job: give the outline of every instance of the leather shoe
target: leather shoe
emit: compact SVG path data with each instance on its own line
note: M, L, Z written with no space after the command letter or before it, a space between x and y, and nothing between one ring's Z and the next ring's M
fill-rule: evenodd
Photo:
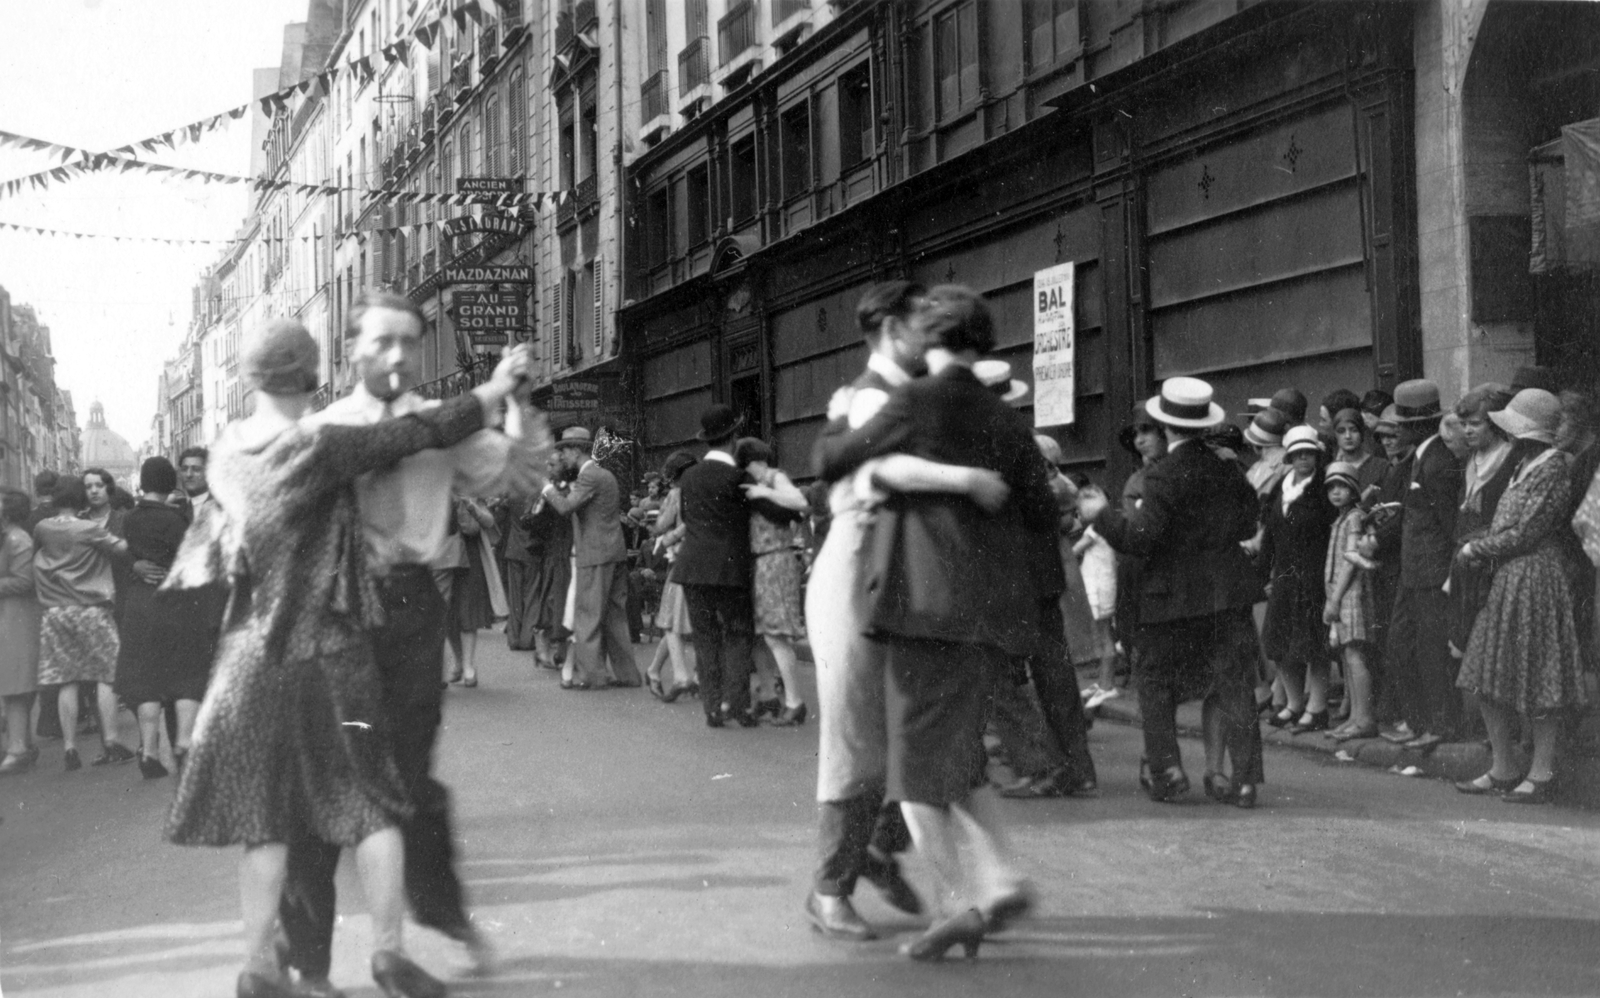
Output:
M560 685L560 689L574 691L586 691L592 689L592 685L588 682L576 681L562 681Z
M755 714L748 712L733 714L733 717L741 727L748 728L753 728L759 725L759 719Z
M913 915L923 912L923 905L916 891L904 877L897 862L892 859L882 859L869 853L862 876L876 887L887 903L898 910Z
M705 714L707 726L711 728L723 728L725 720L720 711L712 711Z
M812 891L805 900L804 911L814 930L828 939L856 942L870 941L877 938L877 934L857 914L849 898L824 896Z
M386 998L447 998L446 986L408 958L394 950L382 950L374 953L371 962L372 977Z
M1174 766L1159 772L1151 772L1148 794L1154 802L1171 802L1190 790L1190 782L1181 766Z

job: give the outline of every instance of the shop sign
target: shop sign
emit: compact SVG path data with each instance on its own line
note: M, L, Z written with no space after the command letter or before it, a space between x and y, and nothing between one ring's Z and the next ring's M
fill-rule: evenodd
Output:
M1071 424L1075 421L1074 320L1074 264L1069 262L1035 272L1033 284L1034 296L1034 334L1033 357L1034 391L1034 427L1041 428Z
M461 290L453 293L453 320L456 331L467 334L473 346L504 346L510 337L527 326L526 295L520 291L475 291Z
M520 235L525 228L521 219L514 215L487 214L480 218L466 216L447 220L444 224L447 236L454 238L477 232L496 232L511 235Z
M456 179L457 194L468 194L497 195L523 192L523 178L460 177Z
M488 265L486 266L448 266L443 269L442 284L480 284L511 283L534 284L533 267L528 265Z

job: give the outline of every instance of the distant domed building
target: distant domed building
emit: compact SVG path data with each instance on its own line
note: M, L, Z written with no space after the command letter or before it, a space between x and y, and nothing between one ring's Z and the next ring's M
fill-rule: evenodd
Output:
M102 404L97 400L91 404L88 425L82 436L82 469L102 468L113 476L117 485L131 493L138 494L138 463L134 449L126 440L107 425Z

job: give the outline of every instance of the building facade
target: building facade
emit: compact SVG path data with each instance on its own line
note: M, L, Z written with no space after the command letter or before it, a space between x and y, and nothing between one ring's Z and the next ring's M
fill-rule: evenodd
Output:
M81 469L81 442L71 395L57 387L49 327L39 322L36 312L27 304L13 303L8 292L0 286L0 487L15 488L32 493L34 475L45 469L74 472Z

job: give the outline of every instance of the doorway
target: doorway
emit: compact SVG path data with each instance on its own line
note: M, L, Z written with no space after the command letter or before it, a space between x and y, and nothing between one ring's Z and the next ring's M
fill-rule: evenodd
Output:
M759 372L733 379L730 384L729 403L736 416L742 420L741 435L749 436L764 437L763 407Z

